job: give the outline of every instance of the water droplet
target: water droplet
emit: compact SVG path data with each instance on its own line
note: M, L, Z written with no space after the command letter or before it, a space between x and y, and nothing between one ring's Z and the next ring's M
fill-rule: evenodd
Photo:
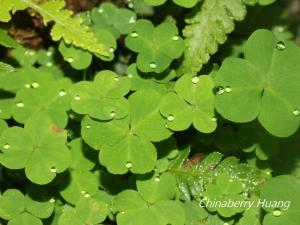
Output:
M25 84L24 87L26 88L30 88L30 84Z
M114 52L114 48L112 47L110 47L109 50L112 54Z
M133 3L129 3L128 6L128 8L132 9L133 7L134 9L134 4Z
M47 67L51 67L53 64L51 62L47 62L46 65Z
M71 57L70 57L66 60L70 63L74 62L74 59Z
M176 35L172 37L172 40L176 41L179 40L179 36L177 35Z
M38 88L39 87L39 83L35 82L34 82L30 85L34 88Z
M232 90L233 89L229 86L226 86L225 88L225 92L230 93Z
M111 111L110 115L113 119L116 115L116 112L115 111Z
M233 182L233 179L229 179L229 182Z
M125 166L127 169L133 168L132 167L132 163L131 162L127 162Z
M103 13L103 9L101 8L99 8L98 11L99 13Z
M51 203L55 203L55 199L53 198L52 198L48 201Z
M8 144L6 144L2 147L7 150L8 149L10 148L10 145Z
M222 225L228 225L230 224L226 222Z
M151 69L155 69L157 66L153 61L151 64L150 62L150 67Z
M83 195L85 196L83 197L88 198L92 196L88 193L87 193Z
M300 115L300 111L298 109L294 109L296 110L293 110L293 115L298 116Z
M51 51L47 51L49 52L46 52L46 54L48 57L52 56L52 52Z
M167 122L165 125L165 128L169 128Z
M199 77L193 77L192 79L192 83L197 84L199 81Z
M223 94L225 92L224 87L220 86L216 87L216 93L219 95Z
M286 47L285 43L283 41L279 41L278 43L277 41L276 48L279 50L284 50Z
M171 113L167 118L167 120L171 122L175 119L173 115Z
M134 76L132 74L128 74L128 77L131 78Z
M19 108L20 108L24 107L24 103L23 102L19 102L15 105Z
M85 194L87 192L83 190L82 189L81 194Z
M282 33L283 31L284 33L284 27L280 26L277 28L278 32Z
M273 212L273 215L277 217L279 217L282 213L279 209L275 209Z
M56 167L52 166L50 169L50 170L52 173L56 173L57 170Z
M216 122L217 120L217 118L216 117L212 117L211 120L211 121Z
M132 32L131 35L131 37L135 38L138 37L138 33L136 32Z
M131 17L129 20L129 23L132 24L136 22L136 21L135 17Z
M119 78L117 77L114 78L115 81L119 81Z
M86 125L86 128L89 129L92 127L90 125Z
M80 96L78 95L77 94L74 98L74 100L79 101L80 100Z
M59 97L60 95L61 97L66 95L67 94L65 90L61 90L59 93Z
M154 178L155 182L160 182L160 176L157 176Z

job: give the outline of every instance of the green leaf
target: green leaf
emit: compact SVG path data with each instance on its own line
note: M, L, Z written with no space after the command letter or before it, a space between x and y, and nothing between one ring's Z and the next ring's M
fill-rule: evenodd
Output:
M9 73L14 71L15 69L14 67L9 64L5 63L0 61L0 75L3 73ZM0 78L1 80L1 76Z
M173 2L183 7L190 8L194 7L198 1L199 0L173 0ZM158 6L163 4L168 0L145 0L145 2L149 4L154 6Z
M11 48L16 48L20 47L20 46L16 40L11 37L7 34L6 30L2 29L0 29L0 45L3 45L4 47ZM1 18L1 13L0 16Z
M300 48L289 42L285 43L277 40L271 32L266 30L258 30L251 35L247 43L245 49L245 59L232 58L225 60L216 77L217 92L216 103L216 109L226 119L237 122L249 122L257 118L263 127L272 134L279 137L286 137L291 135L298 129L300 120L300 101L300 93L298 90L297 85L300 81L298 60L300 56ZM277 111L272 110L275 104ZM233 105L236 107L228 107Z
M11 127L3 132L0 140L1 144L0 162L4 166L10 169L21 169L25 168L26 177L34 183L39 184L46 184L51 182L55 178L56 174L64 171L68 168L70 161L70 153L65 144L67 136L66 131L56 125L44 114L36 114L34 118L30 118L25 124L24 128L18 127Z
M189 75L185 75L178 80L175 85L175 89L176 93L170 93L164 96L161 103L160 107L160 111L167 121L167 126L171 129L177 131L186 130L192 123L198 131L205 133L209 133L214 131L217 126L216 119L214 115L214 99L215 99L213 91L214 87L214 83L213 79L209 76L205 75L198 77L193 77Z
M127 100L123 97L130 91L130 80L126 77L120 77L115 73L111 71L106 70L98 73L95 78L93 82L89 81L82 81L77 83L71 88L70 92L73 99L71 103L72 110L80 114L87 114L94 118L104 120L117 119L124 118L128 114L129 106Z
M15 189L7 189L0 197L0 217L6 220L10 220L14 218L21 213L24 209L24 197L22 193L19 190Z
M184 54L183 67L183 73L192 73L194 76L209 60L211 55L217 52L219 44L223 44L227 38L227 34L231 33L234 29L234 20L239 21L243 20L246 14L246 9L241 0L204 0L201 6L195 10L197 10L191 18L185 19L188 25L184 28L183 33L187 47Z
M299 180L292 176L286 175L281 175L283 176L278 176L271 179L265 183L261 190L260 194L261 198L271 203L263 205L263 208L267 213L263 219L263 225L277 225L287 223L291 225L297 225L300 218L300 196L299 187L300 183Z
M75 69L77 70L81 70L85 69L90 66L90 65L92 61L92 56L88 51L77 48L71 45L67 45L64 41L61 41L58 48L64 59L66 61Z
M15 103L12 109L13 118L17 121L21 123L25 123L29 118L34 118L36 114L43 112L49 116L53 121L55 123L61 127L65 127L68 121L68 117L66 112L70 109L70 101L71 96L67 91L72 84L69 79L64 78L53 82L49 82L45 85L42 83L40 84L36 81L31 84L32 88L25 88L17 92L15 99Z
M26 49L22 47L14 49L13 48L11 55L12 53L13 58L16 59L19 64L24 67L29 67L33 65L37 60L37 55L36 51L35 51L31 49Z
M179 58L182 54L184 50L185 46L182 38L178 36L178 32L177 28L174 24L167 22L163 23L156 27L148 20L143 19L137 21L135 25L131 34L127 36L125 42L127 47L133 51L138 53L137 60L137 68L143 72L151 72L160 73L167 69L173 60Z
M24 214L21 214L8 222L8 225L43 225L42 221L39 219L35 217L30 214L26 213L22 213Z

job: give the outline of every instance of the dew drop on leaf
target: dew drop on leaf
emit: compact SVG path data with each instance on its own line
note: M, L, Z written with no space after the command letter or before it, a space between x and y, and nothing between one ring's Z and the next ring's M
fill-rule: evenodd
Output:
M223 94L225 91L224 87L223 86L220 86L216 87L216 93L219 95Z
M101 8L99 8L98 11L99 13L103 13L103 9Z
M277 41L276 48L279 50L284 50L286 47L285 43L283 41L279 41L278 43Z
M46 65L47 67L51 67L53 64L51 62L47 62Z
M116 115L116 112L114 111L113 110L110 114L110 115L113 119Z
M89 129L92 127L90 125L86 125L86 128Z
M125 166L127 169L133 168L132 167L132 163L131 162L127 162Z
M154 182L160 182L160 177L158 176L156 176L154 180L156 181Z
M7 150L8 149L10 148L10 145L8 144L6 144L2 147Z
M24 103L23 102L19 102L15 105L19 108L23 108L24 107Z
M129 23L132 24L136 22L136 19L133 17L132 16L129 20Z
M294 109L296 110L293 110L293 115L298 116L300 115L300 111L298 109Z
M59 93L59 97L60 95L61 97L66 95L66 91L65 90L61 90Z
M112 47L110 47L109 50L112 54L114 52L114 48Z
M138 33L136 32L132 32L131 35L131 37L135 38L138 37Z
M66 60L70 63L74 62L74 59L71 57L70 57Z
M199 78L197 77L193 77L192 79L192 83L197 84L199 82Z
M53 198L52 198L48 201L51 203L55 203L55 199Z
M225 92L230 93L232 90L233 89L229 86L226 86L225 88Z
M132 74L128 74L128 77L131 78L134 76Z
M119 81L119 78L117 77L114 78L115 81Z
M80 100L80 96L78 95L77 94L74 98L74 100L79 101Z
M86 198L88 198L92 196L88 193L85 193L84 196Z
M34 82L30 85L34 88L38 88L39 87L39 83L35 82Z
M29 84L25 84L24 87L26 88L30 88L30 85Z
M150 62L150 67L151 69L155 69L157 66L153 61L151 64Z
M212 117L211 120L211 121L216 122L217 120L217 118L216 117Z
M171 113L167 118L167 120L171 122L175 119L173 115Z
M279 209L275 209L273 212L273 215L277 217L278 217L282 214L280 210Z
M176 35L172 37L172 40L176 41L179 40L179 36Z
M52 52L51 51L47 51L49 52L46 52L46 54L48 57L52 56Z
M52 173L56 173L57 170L56 167L52 166L50 169L50 170Z

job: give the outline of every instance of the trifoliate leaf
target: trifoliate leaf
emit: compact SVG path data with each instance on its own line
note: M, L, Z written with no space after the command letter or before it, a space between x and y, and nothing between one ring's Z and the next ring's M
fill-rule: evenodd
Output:
M162 100L160 107L160 111L167 121L167 126L171 129L177 131L184 130L188 128L192 123L195 128L201 132L205 133L209 133L214 131L217 126L216 119L214 115L214 95L213 91L214 87L214 83L213 79L209 76L204 75L199 77L193 77L189 75L185 75L178 80L175 85L175 89L176 93L170 93L165 96Z
M216 53L219 44L223 44L227 38L227 34L232 32L234 29L234 20L240 21L244 19L247 10L241 0L204 0L204 1L191 18L186 19L187 25L183 32L185 38L185 42L187 47L184 54L183 69L183 73L190 73L194 75L202 68L202 66L208 62L212 54Z
M173 70L164 72L160 74L154 73L150 73L145 74L138 70L136 64L131 64L127 69L127 76L130 78L131 82L131 90L135 91L143 89L148 89L150 88L155 90L160 93L164 93L163 94L167 92L167 87L165 84L169 82L171 80L176 77L176 72Z
M92 196L97 193L98 189L99 183L97 175L93 174L92 172L88 171L72 170L69 175L65 181L61 183L60 188L60 195L68 202L72 204L77 204L80 199L83 198L88 198Z
M168 138L172 134L165 126L165 122L159 112L159 106L161 95L153 90L150 89L139 91L131 95L129 99L129 118L125 118L121 120L101 121L96 121L86 116L82 123L82 137L89 145L95 149L100 149L100 153L99 157L101 164L105 166L112 174L123 174L130 170L135 173L143 173L150 172L155 166L157 155L155 148L151 141L157 142ZM143 104L146 98L148 101L147 105Z
M25 123L29 118L34 118L36 114L42 112L47 114L53 121L55 123L61 127L66 127L68 120L67 112L70 108L71 95L67 91L72 84L70 80L65 78L57 81L39 84L38 82L34 82L31 84L32 88L25 88L17 92L14 105L12 109L13 118L17 121L21 123Z
M118 212L116 219L118 224L123 225L137 225L142 224L149 225L166 224L179 225L183 225L185 220L185 215L184 211L180 202L170 200L158 201L153 204L147 205L147 201L143 200L139 193L133 190L125 190L116 196L113 202L113 208L115 212Z
M191 8L195 6L198 1L199 0L173 0L173 2L183 7L187 8ZM149 4L154 6L158 6L163 4L168 0L145 0L145 2Z
M300 48L289 42L285 43L277 40L271 32L266 30L258 30L253 33L247 42L245 49L245 59L231 58L225 60L216 77L217 92L216 103L216 109L226 119L237 122L249 122L257 118L261 124L267 131L276 136L282 137L286 137L291 135L298 129L300 121L300 92L297 86L300 81L299 71L300 67L298 60L300 56ZM277 110L272 110L275 106ZM233 105L235 107L228 107Z
M102 71L97 74L93 82L89 81L82 81L77 83L71 88L70 92L73 99L71 103L71 107L76 113L83 114L87 114L94 118L104 120L117 119L124 118L128 113L128 101L123 97L128 93L130 89L130 80L126 77L120 77L113 72L108 70L106 71Z
M155 173L151 173L143 175L139 175L137 178L136 185L137 185L137 189L143 199L150 203L152 203L156 202L160 200L170 200L174 198L176 190L176 180L173 174L165 172L166 173L159 174Z
M131 34L127 36L125 42L127 47L133 51L138 53L137 60L137 68L143 72L151 72L160 73L167 69L173 60L179 58L183 52L185 47L184 43L181 37L178 36L178 32L177 28L174 24L167 22L163 23L156 27L148 20L142 19L143 20L138 20L132 30Z
M277 138L271 135L260 126L260 125L256 123L253 123L242 126L239 132L239 135L240 145L243 151L248 152L256 151L255 152L256 156L261 160L267 160L277 154L279 150L279 143Z
M266 182L262 188L260 193L261 201L265 200L270 203L262 205L264 209L267 213L263 219L263 225L277 225L286 223L292 225L297 225L300 218L300 196L299 187L300 183L299 180L292 176L286 175L275 177Z
M59 45L59 51L62 55L65 61L67 61L73 68L77 70L81 70L85 69L90 66L90 65L92 61L92 55L87 51L80 48L77 48L71 45L67 45L64 41L61 41Z
M1 84L4 90L11 92L16 92L21 89L26 88L31 88L33 83L37 83L40 85L47 85L49 81L53 81L55 76L48 72L43 71L33 67L23 67L12 72L3 77L2 80L3 84Z
M36 114L34 118L30 118L25 124L24 128L18 127L11 127L3 132L0 140L1 144L0 163L4 166L10 169L21 169L25 168L26 177L34 183L39 184L46 184L51 182L56 176L56 174L64 171L68 168L70 161L70 153L65 145L67 134L64 130L55 124L44 114Z

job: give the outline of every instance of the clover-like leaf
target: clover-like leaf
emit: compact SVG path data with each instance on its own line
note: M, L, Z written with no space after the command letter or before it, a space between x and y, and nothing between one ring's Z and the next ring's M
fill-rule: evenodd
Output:
M195 6L197 4L198 0L173 0L173 2L183 7L187 8L191 8ZM145 0L145 2L151 5L156 6L164 4L164 3L168 1L166 0Z
M176 77L176 72L173 70L164 72L159 74L155 73L150 73L145 74L138 70L136 64L131 64L127 69L127 76L130 78L131 82L131 90L135 91L143 89L148 89L150 88L155 90L160 93L165 93L167 92L167 88L166 84L171 80Z
M178 36L178 32L177 28L174 24L167 22L163 23L156 27L148 20L143 19L137 21L135 25L131 34L127 36L125 41L127 47L133 51L138 53L137 60L137 68L143 72L153 72L160 73L167 69L173 60L179 58L182 54L184 50L185 46L182 38Z
M35 51L31 49L26 49L22 47L14 49L13 48L12 54L13 58L22 66L26 67L31 66L37 61L37 55L36 51Z
M62 127L66 126L68 121L68 117L66 112L70 109L70 103L71 99L70 95L67 91L72 84L69 79L64 78L64 79L59 80L45 84L39 84L38 82L34 82L31 84L32 88L26 88L21 90L17 92L15 99L15 103L12 109L13 118L20 123L24 123L30 118L41 112L46 113L53 121L53 122Z
M34 118L30 118L25 124L24 128L18 127L11 127L3 132L0 140L1 144L0 163L4 166L10 169L21 169L25 168L25 173L28 179L37 184L46 184L51 182L56 176L56 174L64 171L68 168L70 161L70 153L65 144L67 136L66 131L54 124L49 117L41 113L40 114L36 114Z
M300 196L299 187L300 183L298 179L292 176L288 175L283 175L272 178L263 185L260 192L260 197L270 203L262 205L264 209L267 213L263 219L263 225L277 225L285 223L292 225L297 225L300 218Z
M83 225L87 224L94 225L99 224L104 221L107 216L109 212L109 211L105 203L94 198L83 198L77 203L75 208L67 208L61 216L60 215L59 221L59 225L68 225L72 224L79 225Z
M149 225L166 224L179 225L183 225L185 220L185 215L184 211L180 202L176 201L168 200L164 200L158 201L153 204L147 204L147 201L143 200L139 193L133 190L125 190L116 196L113 202L113 209L117 214L117 224L122 225L137 225L142 224Z
M161 98L160 94L153 90L149 89L149 90L138 91L130 96L129 101L130 108L129 113L129 118L125 118L121 120L101 121L96 121L86 116L82 123L82 137L92 148L100 150L99 158L102 165L106 167L108 171L114 174L124 174L129 170L135 173L143 173L150 172L155 166L157 155L155 147L151 142L152 141L157 142L168 138L172 134L165 126L165 122L159 112L159 103ZM144 99L148 99L148 105L144 104Z
M124 118L128 113L128 101L123 97L128 93L130 89L130 80L126 77L119 77L116 73L106 70L108 71L102 71L97 74L93 82L91 81L82 81L75 84L70 90L73 99L71 103L71 107L76 113L83 114L87 114L94 118L104 120L117 119Z
M132 11L128 9L124 8L118 8L114 5L110 3L103 3L97 8L98 7L93 8L92 12L91 13L91 18L93 22L92 27L93 30L103 29L107 29L108 30L113 34L114 34L115 38L119 38L121 33L122 34L126 34L130 33L136 21L136 14Z
M234 202L237 201L243 201L246 199L241 194L243 191L243 187L242 182L237 179L230 178L230 175L226 174L221 174L216 180L216 184L208 184L203 194L204 198L201 202L201 204L205 203L206 208L210 211L214 212L217 211L221 216L226 217L230 217L245 210L244 207L240 206L236 207L225 207L212 204L208 203L214 200L222 202L226 204L229 200Z
M82 48L77 48L71 45L67 45L64 41L61 41L58 48L64 59L66 61L75 69L78 70L82 70L88 68L92 61L92 54L91 54L86 50L80 49Z
M195 128L201 132L205 133L209 133L214 131L217 126L216 119L214 115L214 99L215 99L213 91L214 89L214 83L213 79L209 76L205 75L198 77L193 77L189 75L185 75L178 80L175 85L175 89L176 93L167 93L162 100L160 107L160 111L167 120L167 126L171 129L177 131L184 130L188 128L192 123Z
M258 30L253 33L247 42L245 49L245 59L231 58L225 60L216 77L217 92L216 103L216 109L226 119L236 122L249 122L257 118L264 128L273 135L281 137L286 137L291 135L298 129L300 121L300 92L297 86L300 82L300 65L298 62L300 55L300 48L289 42L285 43L277 40L271 32L266 30Z
M248 152L256 151L255 152L256 156L261 160L267 160L277 154L279 150L279 143L277 138L271 135L258 124L256 123L253 123L242 126L239 133L240 141L240 145L243 151Z

